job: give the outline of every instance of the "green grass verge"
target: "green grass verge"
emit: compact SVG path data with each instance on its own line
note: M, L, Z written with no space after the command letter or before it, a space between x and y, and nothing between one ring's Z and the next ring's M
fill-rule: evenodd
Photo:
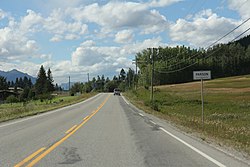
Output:
M250 76L243 76L241 77L233 77L206 81L204 85L205 87L205 106L204 113L205 121L204 128L202 128L201 117L200 83L198 82L183 84L159 86L155 88L154 95L155 102L152 104L149 99L151 91L140 88L136 91L131 91L124 94L136 105L147 112L168 120L184 128L189 131L198 132L203 139L216 141L218 144L232 147L241 152L246 153L246 156L250 156Z
M50 101L49 100L41 102L40 100L30 101L26 103L22 103L4 104L0 104L0 122L6 121L10 120L24 117L34 115L45 112L60 108L77 103L83 101L88 98L93 96L97 93L90 93L88 94L83 94L79 96L71 96L63 95L57 96Z

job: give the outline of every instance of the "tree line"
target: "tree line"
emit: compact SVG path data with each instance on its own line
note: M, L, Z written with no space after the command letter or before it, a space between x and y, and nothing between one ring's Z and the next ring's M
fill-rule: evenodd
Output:
M114 92L112 91L116 88L118 88L122 91L124 91L133 88L133 87L135 84L135 72L130 67L127 72L123 69L122 68L118 76L114 75L112 79L111 80L108 76L106 79L104 75L95 77L93 77L91 81L84 83L82 83L78 82L73 85L70 90L71 94L71 95L75 95L77 92L82 93L86 92L87 93L95 91L98 92Z
M51 99L51 93L59 88L58 85L54 86L53 81L52 73L50 69L48 69L47 74L43 66L41 66L39 71L38 74L37 79L35 84L32 83L30 78L25 77L23 78L16 78L15 82L13 81L8 81L7 83L7 79L4 77L0 76L0 84L1 98L2 100L6 100L8 102L24 102L35 99L42 99L40 100L47 99ZM14 90L10 90L10 88L14 88Z
M219 44L212 47L206 50L202 48L196 49L192 49L189 47L184 46L168 47L159 47L154 49L154 52L152 51L153 49L145 49L137 53L136 56L137 63L140 70L139 73L139 83L145 86L149 86L151 82L152 66L152 62L154 62L154 85L172 84L189 82L193 80L193 71L207 70L211 70L212 78L216 78L233 76L240 75L250 74L250 35L240 40L226 44ZM154 60L152 58L152 53L154 53Z

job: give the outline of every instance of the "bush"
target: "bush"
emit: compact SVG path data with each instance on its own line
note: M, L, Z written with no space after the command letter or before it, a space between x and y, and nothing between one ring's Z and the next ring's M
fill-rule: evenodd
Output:
M158 102L155 100L153 102L148 100L145 100L144 103L145 106L149 106L151 108L156 111L160 111Z
M54 97L50 94L43 94L38 96L37 97L38 100L39 98L42 103L44 100L52 100L53 98Z
M18 98L13 95L11 95L7 97L6 102L8 103L12 103L10 104L15 103L19 102Z

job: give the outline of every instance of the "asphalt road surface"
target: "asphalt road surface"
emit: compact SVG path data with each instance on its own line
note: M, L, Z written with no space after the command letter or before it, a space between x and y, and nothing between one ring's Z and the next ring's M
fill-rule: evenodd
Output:
M111 94L98 94L98 95L84 102L57 110L43 114L0 124L0 166L33 166L52 167L56 166L103 167L140 167L149 166L156 167L160 166L179 167L201 167L228 166L237 167L250 165L240 161L209 145L192 137L186 135L164 121L147 114L137 109L126 101L122 96L114 96Z

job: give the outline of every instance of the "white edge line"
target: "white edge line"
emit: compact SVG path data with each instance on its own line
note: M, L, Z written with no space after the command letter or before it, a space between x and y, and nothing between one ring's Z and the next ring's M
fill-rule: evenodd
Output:
M124 100L129 106L129 103L122 94L123 101Z
M56 110L43 113L42 113L38 115L32 116L28 118L25 118L21 120L5 124L0 126L0 128L8 126L19 123L27 121L33 119L45 116L51 114L56 113L54 112L58 112L67 108L69 108L75 105L79 105L80 104L85 103L100 95L101 94L98 94L94 96L83 101L79 103L74 104L72 105L57 109Z
M144 117L144 115L140 113L138 114L143 117Z
M226 167L225 165L221 163L209 156L203 152L194 147L181 139L171 133L164 129L165 128L160 127L159 129L160 129L169 135L185 145L190 148L194 151L198 153L215 164L220 167Z
M150 120L150 122L154 124L155 125L157 124L155 122Z

